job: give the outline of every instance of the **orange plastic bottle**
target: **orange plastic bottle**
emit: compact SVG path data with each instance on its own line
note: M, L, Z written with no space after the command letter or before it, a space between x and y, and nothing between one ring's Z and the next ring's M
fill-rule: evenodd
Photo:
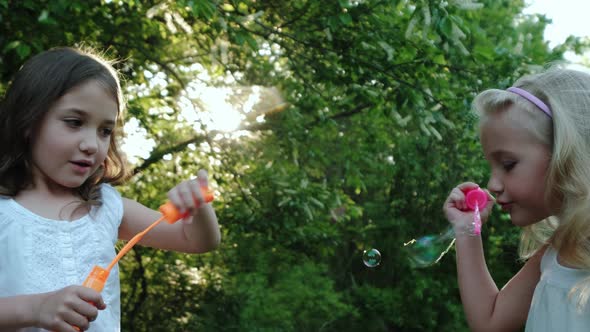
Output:
M87 277L83 284L83 286L91 288L97 291L97 292L101 292L104 286L109 275L109 271L97 265L95 265L90 273Z

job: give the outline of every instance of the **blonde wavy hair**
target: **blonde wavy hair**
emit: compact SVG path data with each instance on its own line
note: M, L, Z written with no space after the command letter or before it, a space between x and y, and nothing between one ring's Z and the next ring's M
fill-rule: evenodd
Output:
M510 112L509 116L519 123L543 144L549 147L552 153L545 180L546 189L545 200L548 205L558 202L554 215L523 229L519 250L520 256L524 259L528 259L546 245L550 245L558 251L560 259L567 265L590 271L590 74L575 70L554 67L541 73L523 77L514 83L514 87L522 88L543 101L552 111L553 115L552 119L523 97L507 91L494 89L484 91L474 99L474 108L482 122L495 112L505 111L509 106L513 105L524 112ZM581 281L570 290L570 296L575 297L579 308L583 307L590 297L590 277Z

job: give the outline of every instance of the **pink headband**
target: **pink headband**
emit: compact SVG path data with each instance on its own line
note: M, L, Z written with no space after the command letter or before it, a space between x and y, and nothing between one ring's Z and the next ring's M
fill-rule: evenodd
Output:
M515 87L511 87L506 90L508 91L517 94L531 102L551 118L552 118L552 112L548 106L542 101L538 98L527 91L520 88Z

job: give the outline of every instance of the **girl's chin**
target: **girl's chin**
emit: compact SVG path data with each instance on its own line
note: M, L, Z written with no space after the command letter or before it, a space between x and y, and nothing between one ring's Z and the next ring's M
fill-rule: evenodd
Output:
M511 213L510 216L511 223L515 226L520 227L524 227L532 225L538 223L548 217L545 217L541 218L537 217L532 218L530 217L526 217L520 216L517 214Z

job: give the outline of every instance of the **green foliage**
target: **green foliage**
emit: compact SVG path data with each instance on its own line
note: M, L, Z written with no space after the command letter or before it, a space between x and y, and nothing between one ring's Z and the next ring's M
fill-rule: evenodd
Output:
M277 251L275 247L268 252L260 252L256 258L258 263L263 262L260 268L250 272L237 275L233 281L236 285L236 293L241 300L238 316L238 325L240 330L257 331L316 331L327 328L334 321L353 314L353 307L342 302L342 295L334 290L332 281L327 275L326 267L310 262L300 261L295 265L284 262L276 259Z
M342 0L306 1L148 1L0 1L0 93L4 90L13 74L28 56L53 46L91 45L121 60L116 66L123 76L128 98L127 119L136 120L157 146L134 165L136 176L121 190L124 195L157 209L167 191L180 181L194 176L200 167L208 170L218 195L214 204L222 226L222 245L216 252L195 256L136 247L121 263L123 331L467 331L458 294L452 251L437 265L427 269L412 269L402 249L403 243L420 235L442 231L446 226L440 207L450 189L466 179L485 185L488 172L479 147L475 117L469 113L474 94L488 87L506 87L523 74L557 60L568 50L584 51L588 41L572 38L552 50L542 36L548 21L544 16L522 16L523 1ZM279 88L288 106L266 114L264 123L246 121L241 128L251 134L237 139L197 125L182 114L188 102L199 115L205 107L188 93L196 84L243 89L253 85ZM498 211L484 228L484 243L490 269L501 286L520 266L515 253L519 234ZM361 263L362 251L373 246L384 255L380 266L370 270Z

